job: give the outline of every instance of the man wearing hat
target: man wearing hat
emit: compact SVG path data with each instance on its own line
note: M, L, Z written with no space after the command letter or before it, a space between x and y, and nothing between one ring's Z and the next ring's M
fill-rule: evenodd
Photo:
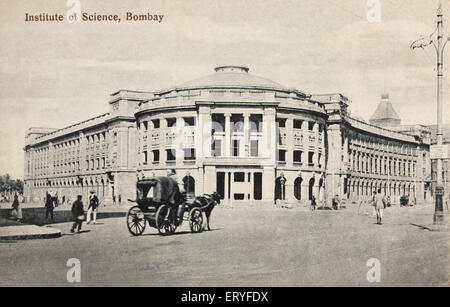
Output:
M74 220L73 227L72 225L71 232L75 232L76 227L79 233L81 231L82 223L84 219L84 212L82 200L82 196L78 194L77 199L73 204L72 207L72 213Z
M93 222L95 225L96 221L97 209L99 205L99 201L95 193L96 192L92 190L90 193L92 194L89 197L89 204L87 214L87 224L89 224L91 219L91 212L93 216Z

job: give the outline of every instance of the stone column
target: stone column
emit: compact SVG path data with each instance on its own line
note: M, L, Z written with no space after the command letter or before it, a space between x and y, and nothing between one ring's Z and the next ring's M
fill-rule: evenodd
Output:
M230 153L231 151L231 126L230 121L231 115L230 113L226 113L225 116L225 131L224 148L224 156L227 157L231 155Z
M224 200L229 200L229 181L230 177L229 172L225 172L225 176L224 177L225 181L224 186Z
M167 120L164 118L160 118L159 140L160 146L159 148L160 152L160 163L163 167L165 164L167 159L166 154L166 133L168 129L167 128Z
M197 162L202 162L205 157L211 157L211 142L212 120L210 110L207 106L200 106L198 115L198 119L196 123L195 135L195 139L196 149Z
M286 164L288 167L292 167L293 165L293 129L294 131L293 124L293 120L290 116L286 121L286 145L287 143L286 152ZM288 194L287 191L286 194ZM287 190L287 185L286 188Z
M261 147L260 146L261 151L261 155L266 161L267 166L270 165L275 168L276 160L276 156L278 148L277 147L277 129L275 121L276 113L275 108L264 108L263 123L263 135Z
M254 199L254 172L249 172L248 175L250 179L248 182L250 198L250 202L252 202Z
M250 155L249 143L250 127L249 120L250 114L244 114L244 157L249 157Z
M180 138L180 140L175 140L175 150L176 166L179 167L183 165L184 157L184 118L180 116L176 116L176 132L175 138Z

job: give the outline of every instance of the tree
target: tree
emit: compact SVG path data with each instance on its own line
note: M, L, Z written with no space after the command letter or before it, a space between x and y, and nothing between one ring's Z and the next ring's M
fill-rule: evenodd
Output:
M15 194L23 194L23 181L19 179L12 179L10 175L8 174L4 174L6 175L0 175L0 193L2 197L7 197L5 198L9 199Z

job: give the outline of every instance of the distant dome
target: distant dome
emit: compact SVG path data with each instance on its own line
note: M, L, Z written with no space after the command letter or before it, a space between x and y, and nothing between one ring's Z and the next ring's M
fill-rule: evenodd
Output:
M286 87L278 83L268 79L248 74L249 68L242 66L221 66L215 68L215 73L184 83L175 87L174 89L186 89L209 88L247 88L270 89L277 89L286 90Z

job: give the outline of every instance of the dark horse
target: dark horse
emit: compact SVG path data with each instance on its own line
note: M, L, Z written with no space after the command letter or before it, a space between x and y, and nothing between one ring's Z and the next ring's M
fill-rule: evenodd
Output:
M193 206L201 208L204 213L206 214L207 229L211 231L209 223L210 217L212 211L216 205L220 204L220 202L221 196L216 192L212 193L214 194L204 194L203 196L199 196L195 197L193 204Z

